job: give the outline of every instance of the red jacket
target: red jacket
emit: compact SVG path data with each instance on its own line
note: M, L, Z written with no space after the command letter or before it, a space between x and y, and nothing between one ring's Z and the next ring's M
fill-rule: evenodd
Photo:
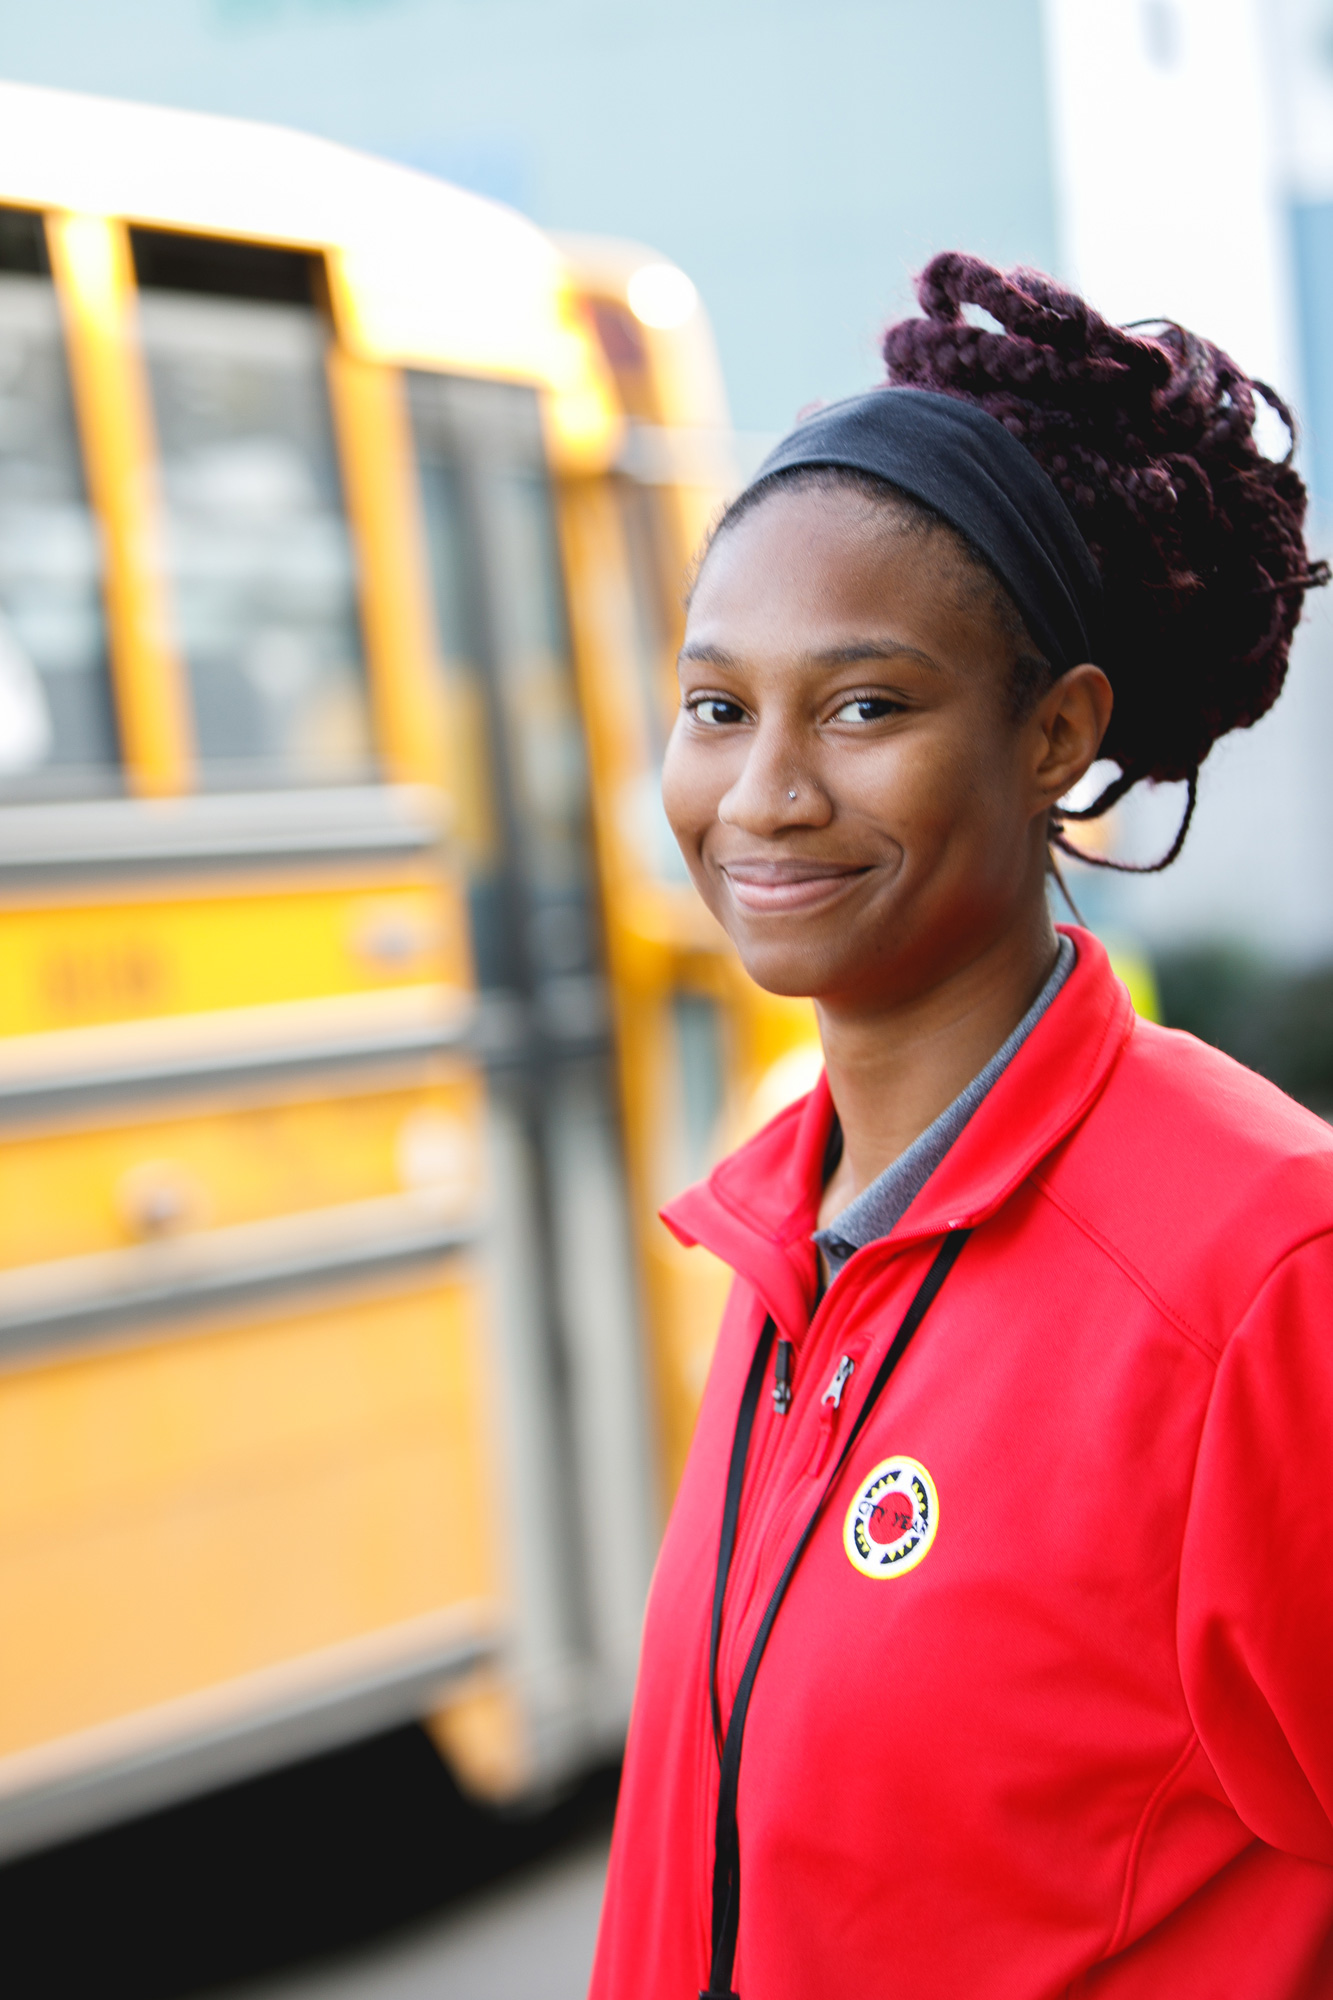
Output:
M823 1083L666 1211L675 1232L725 1257L737 1273L687 1465L653 1584L591 2000L693 2000L708 1978L713 1827L718 1771L707 1693L708 1627L726 1472L742 1386L766 1313L795 1346L794 1401L784 1417L764 1394L754 1426L718 1658L724 1724L758 1620L875 1368L947 1229L977 1226L848 1460L776 1622L754 1689L740 1774L741 1919L734 1985L744 2000L1030 2000L1069 1993L1115 2000L1287 2000L1333 1992L1333 1133L1262 1080L1191 1038L1137 1021L1096 940L1079 931L1076 970L889 1239L859 1250L811 1318L816 1276L811 1244L831 1105ZM936 1505L922 1556L883 1578L848 1556L859 1492L896 1453L926 1469ZM838 1407L821 1399L844 1354L856 1367Z

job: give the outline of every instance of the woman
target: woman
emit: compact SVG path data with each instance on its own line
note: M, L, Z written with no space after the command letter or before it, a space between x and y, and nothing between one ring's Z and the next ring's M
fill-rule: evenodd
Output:
M1051 925L1046 886L1066 795L1101 753L1120 764L1095 813L1142 777L1190 784L1217 738L1274 702L1311 571L1298 476L1256 452L1252 384L1217 349L1172 325L1148 335L1114 329L1048 280L945 255L920 280L926 315L888 332L889 387L823 410L790 434L720 524L695 584L663 795L696 883L763 987L816 998L826 1080L666 1213L676 1233L727 1258L738 1274L650 1604L592 1992L595 2000L774 2000L1204 1994L1254 2000L1333 1992L1333 1133L1211 1047L1137 1021L1095 937Z
M816 1000L826 1078L666 1213L674 1231L728 1259L737 1277L653 1590L593 1988L594 2000L681 2000L736 1991L746 2000L1209 1995L1255 2000L1333 1991L1333 1133L1214 1049L1136 1020L1097 940L1048 916L1050 845L1067 845L1061 801L1101 754L1120 766L1094 814L1140 779L1188 781L1187 830L1198 766L1220 734L1256 720L1278 695L1310 568L1298 477L1254 447L1254 385L1217 349L1178 328L1120 331L1046 279L945 255L918 287L926 315L887 333L890 387L816 413L780 445L713 535L692 595L664 799L696 884L762 986Z

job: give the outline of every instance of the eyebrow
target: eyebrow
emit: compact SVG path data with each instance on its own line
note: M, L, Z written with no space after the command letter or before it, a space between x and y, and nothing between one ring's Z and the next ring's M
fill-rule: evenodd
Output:
M805 664L827 668L834 668L870 661L910 660L933 671L939 672L939 663L927 653L917 648L893 641L865 640L803 656ZM727 669L740 669L742 661L724 649L704 642L687 642L680 650L677 660Z

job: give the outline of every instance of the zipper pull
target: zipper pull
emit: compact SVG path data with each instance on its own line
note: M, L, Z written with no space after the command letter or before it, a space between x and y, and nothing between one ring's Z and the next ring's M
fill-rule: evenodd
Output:
M786 1416L792 1401L792 1373L793 1343L782 1338L777 1344L775 1356L774 1383L772 1394L774 1410L780 1416Z
M855 1364L851 1357L845 1355L840 1359L835 1373L821 1399L821 1404L831 1404L835 1410L839 1408L843 1392L848 1381L854 1370Z

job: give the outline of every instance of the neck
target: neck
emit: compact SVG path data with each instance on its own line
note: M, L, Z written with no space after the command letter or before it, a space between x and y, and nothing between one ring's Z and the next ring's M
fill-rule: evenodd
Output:
M1029 916L921 990L873 1007L817 1002L829 1086L843 1133L843 1155L820 1204L820 1225L824 1225L880 1175L941 1114L996 1053L1030 1007L1054 967L1058 945L1044 896Z

